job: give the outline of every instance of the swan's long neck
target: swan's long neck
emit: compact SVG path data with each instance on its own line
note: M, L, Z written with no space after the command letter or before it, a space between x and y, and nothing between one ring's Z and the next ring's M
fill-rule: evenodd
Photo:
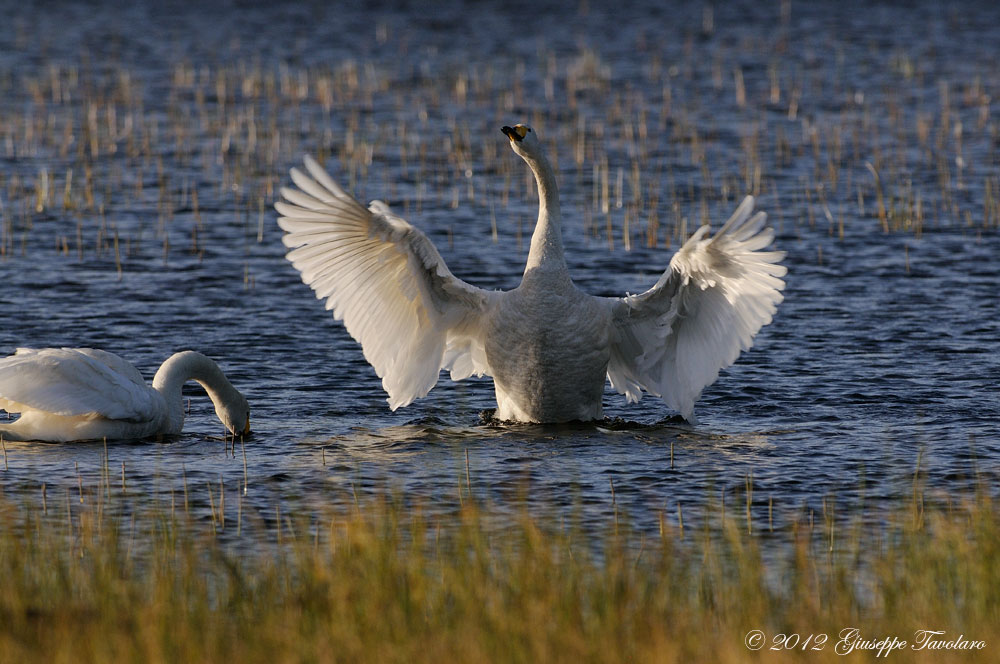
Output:
M218 412L221 404L238 402L240 395L213 360L195 351L183 351L173 355L164 362L158 370L153 379L153 388L163 396L167 403L167 420L165 433L180 433L183 427L184 411L182 400L182 386L189 380L194 380L203 386Z
M557 184L551 165L544 155L538 153L533 156L522 156L533 172L537 183L539 202L539 210L538 217L531 241L530 249L525 270L526 276L529 271L541 268L569 279L568 269L566 268L561 233L561 217Z

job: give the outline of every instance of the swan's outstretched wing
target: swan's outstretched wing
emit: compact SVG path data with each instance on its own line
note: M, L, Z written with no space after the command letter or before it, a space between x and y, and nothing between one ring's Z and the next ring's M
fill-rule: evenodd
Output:
M613 305L614 334L608 371L611 384L631 402L640 400L642 388L662 398L666 404L692 422L694 405L704 388L716 379L720 370L731 365L742 351L749 349L759 329L770 322L778 304L782 301L786 268L779 264L785 254L780 251L763 251L773 240L773 230L764 226L766 215L762 212L753 215L753 197L747 196L733 215L714 237L706 238L709 227L704 225L682 246L657 284L645 293L618 299Z
M158 394L146 385L140 373L129 363L117 356L101 350L61 348L33 349L19 348L14 355L0 359L0 406L9 412L21 412L31 409L64 416L96 416L132 422L145 422L156 417L160 410Z
M308 174L292 168L291 176L298 189L282 188L281 193L286 202L275 202L280 227L286 231L283 241L291 250L287 257L336 318L344 321L347 330L362 346L365 357L379 375L393 410L423 396L436 384L441 369L450 369L453 380L490 373L480 332L480 320L494 294L469 285L453 276L435 247L421 231L391 213L386 205L377 200L367 209L340 188L312 158L304 158Z

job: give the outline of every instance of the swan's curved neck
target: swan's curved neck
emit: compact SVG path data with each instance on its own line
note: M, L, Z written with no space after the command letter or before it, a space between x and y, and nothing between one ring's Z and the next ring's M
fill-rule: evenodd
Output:
M522 156L533 172L537 183L539 202L539 214L533 234L525 270L525 274L535 269L542 268L563 274L568 278L568 272L565 263L561 234L561 217L557 184L551 165L544 155L537 153L532 156Z
M195 380L204 388L218 411L220 404L237 401L240 394L232 385L215 362L209 358L194 351L183 351L173 355L164 362L155 374L152 385L167 401L167 433L179 433L183 427L184 415L182 400L182 386L189 380Z

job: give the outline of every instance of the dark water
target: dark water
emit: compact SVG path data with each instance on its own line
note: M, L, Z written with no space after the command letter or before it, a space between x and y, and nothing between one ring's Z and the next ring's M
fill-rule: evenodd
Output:
M995 66L1000 7L987 3L941 8L934 2L870 7L849 2L823 7L796 3L605 7L593 2L583 11L453 4L428 12L403 8L222 6L207 11L143 2L129 8L2 3L0 27L0 353L22 346L93 346L120 353L148 375L174 350L194 348L215 358L252 403L254 436L247 442L247 507L267 514L279 500L319 506L387 488L443 509L456 504L470 474L476 496L504 505L522 497L541 505L583 506L587 518L602 519L617 505L651 528L658 513L741 493L752 474L756 518L765 519L770 498L779 516L834 498L839 506L908 494L918 462L925 487L949 494L996 481L1000 465L1000 265L1000 163L1000 74ZM429 396L394 414L359 348L314 298L285 259L270 203L303 152L321 153L337 177L368 197L382 197L432 237L454 274L485 288L510 288L518 282L536 207L523 164L510 154L499 126L529 121L557 152L571 272L581 288L601 296L645 290L667 265L683 226L692 231L706 212L718 225L745 192L755 190L789 256L786 299L751 351L703 393L697 427L679 423L655 398L630 406L609 390L605 413L630 425L566 427L487 427L478 413L495 405L489 380L441 381ZM244 460L227 452L209 401L194 388L184 435L167 441L112 444L109 465L117 480L124 462L130 491L161 497L189 483L196 506L207 506L206 483L223 482L234 506ZM1 479L5 495L33 497L100 482L104 446L10 443ZM610 213L600 209L601 165L608 168ZM651 212L660 223L654 248L644 244ZM879 217L879 189L866 161L880 174L886 219ZM615 204L618 177L626 204ZM52 192L38 210L40 187ZM634 193L633 164L643 183Z

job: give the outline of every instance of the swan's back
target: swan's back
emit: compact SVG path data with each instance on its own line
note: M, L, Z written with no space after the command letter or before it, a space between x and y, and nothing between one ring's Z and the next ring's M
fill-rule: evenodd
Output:
M610 310L603 302L577 290L570 281L561 287L559 281L541 278L534 280L528 276L519 288L503 294L494 313L487 322L486 353L494 378L498 406L497 419L542 422L585 421L602 417L602 397L609 357Z
M103 364L120 376L139 386L146 387L146 383L144 378L134 365L115 354L103 350L88 348L79 348L75 349L59 349L62 350L74 351L87 356L98 362ZM15 354L25 351L38 352L31 349L27 349L21 348Z

